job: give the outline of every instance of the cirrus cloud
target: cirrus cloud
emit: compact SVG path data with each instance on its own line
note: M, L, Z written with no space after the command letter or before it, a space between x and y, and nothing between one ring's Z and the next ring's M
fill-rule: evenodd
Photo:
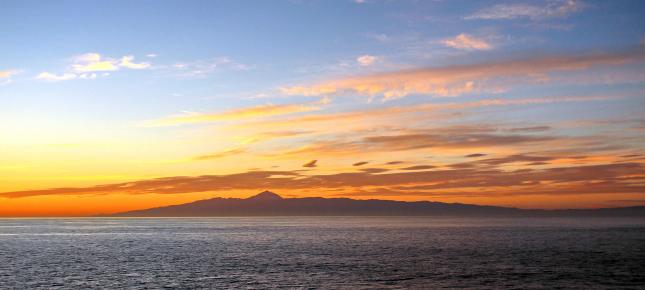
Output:
M3 70L5 71L0 71L0 85L6 85L12 82L12 76L16 75L20 73L20 70Z
M123 68L137 70L150 68L151 64L147 62L134 63L134 56L130 55L124 56L120 58L115 58L105 57L98 53L86 53L72 58L72 62L68 69L62 73L58 74L46 71L38 74L34 79L52 82L79 79L95 79L100 75L96 74L102 72L105 77L111 72L117 71Z
M378 59L378 57L371 55L363 55L358 57L357 57L356 61L362 66L369 66L375 63Z
M77 75L73 73L67 73L59 74L59 75L47 72L42 72L36 76L35 79L40 80L52 82L61 81L72 80L77 78Z
M492 45L486 41L486 40L469 35L469 34L462 33L454 37L442 40L441 43L446 46L462 50L488 50L492 49Z
M304 104L289 104L279 105L269 104L231 110L227 111L211 113L207 113L187 112L180 115L170 116L162 119L146 121L143 125L151 127L162 126L169 126L193 123L201 123L233 120L258 118L306 112L321 110L322 106L329 102L329 98L324 98L318 101Z
M359 95L371 98L381 96L384 101L396 99L415 94L438 96L455 96L475 92L494 92L506 90L508 86L529 82L536 84L541 84L549 81L549 74L586 71L598 66L616 67L632 63L642 63L645 59L645 50L640 48L635 50L619 52L569 55L546 56L523 59L454 66L421 68L332 80L311 85L292 86L282 87L281 92L287 95L316 96L339 95Z
M533 20L537 20L560 17L565 17L575 12L582 10L585 6L581 1L573 0L562 0L558 1L547 1L546 5L539 6L537 5L521 3L505 4L498 4L491 7L480 10L469 16L465 17L465 19L478 19L489 20L512 19L528 18Z

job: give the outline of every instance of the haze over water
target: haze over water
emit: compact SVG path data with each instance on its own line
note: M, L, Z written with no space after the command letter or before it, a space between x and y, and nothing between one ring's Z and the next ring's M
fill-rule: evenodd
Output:
M442 287L479 288L636 288L645 286L645 222L641 219L564 219L560 218L486 219L407 217L273 217L269 218L202 218L78 219L0 219L0 288L162 288L272 288L438 288Z

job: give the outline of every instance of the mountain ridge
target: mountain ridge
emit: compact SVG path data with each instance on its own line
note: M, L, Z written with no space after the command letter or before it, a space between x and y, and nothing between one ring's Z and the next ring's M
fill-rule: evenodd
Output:
M546 216L564 216L633 217L645 217L645 206L590 209L563 209L555 210L533 209L523 209L506 207L425 201L410 202L378 199L362 200L347 198L330 198L316 197L294 198L284 198L273 192L267 190L247 198L224 198L218 197L182 204L117 213L108 216L117 217L215 217L238 216L461 216L468 217L473 216L496 217Z

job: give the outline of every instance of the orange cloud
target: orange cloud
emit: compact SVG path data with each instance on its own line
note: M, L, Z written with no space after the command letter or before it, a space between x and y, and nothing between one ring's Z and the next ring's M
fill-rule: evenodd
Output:
M363 66L368 66L373 64L377 61L378 57L371 55L364 55L360 56L356 59L359 64Z
M466 34L462 33L452 38L442 40L441 42L443 45L457 49L466 50L488 50L492 49L492 45L486 41L482 39Z
M304 167L312 168L318 166L316 165L317 161L318 160L312 160L302 165Z
M322 105L327 104L329 99L324 98L319 101L305 104L297 104L277 105L269 104L214 113L201 113L191 112L180 115L172 116L156 120L144 122L144 126L168 126L185 124L224 121L244 119L258 118L306 112L315 111L322 109Z
M8 70L4 71L0 71L0 78L9 78L14 75L17 74L17 71L13 70Z
M19 70L3 70L5 71L0 71L0 86L9 84L12 82L12 78L13 76L18 74L22 72Z
M344 195L364 195L366 190L370 191L369 196L392 195L393 191L400 196L410 195L459 197L478 196L575 195L603 194L608 197L615 194L626 194L641 195L645 193L645 186L642 181L645 176L645 168L642 163L629 162L592 165L567 166L538 169L505 170L491 166L456 169L444 169L427 166L406 167L404 172L384 173L387 169L375 169L367 168L361 172L346 172L323 175L306 175L300 171L253 171L224 175L179 176L84 187L16 191L0 193L0 197L11 198L20 198L34 196L67 195L127 194L181 194L216 191L260 190L268 188L279 190L293 190L330 189L341 190Z
M573 102L588 102L612 100L622 98L618 96L560 96L554 97L515 99L486 99L478 101L447 103L430 103L356 111L321 114L315 114L296 116L290 116L277 119L247 122L232 125L226 129L232 132L261 132L256 134L281 128L286 130L297 123L301 130L307 131L312 134L319 133L345 133L360 130L373 130L380 127L386 127L393 123L406 124L408 120L415 123L423 121L454 119L455 115L450 111L493 106L517 106L551 104Z
M234 149L230 149L220 152L212 153L210 154L197 156L192 158L194 160L200 161L217 159L230 156L241 154L246 152L246 150L242 148L232 148Z
M428 68L408 70L335 80L312 85L284 87L280 89L284 94L310 96L353 94L371 97L382 96L384 100L391 100L414 94L423 94L437 96L454 96L476 91L496 91L511 78L516 83L523 80L544 80L546 74L556 72L577 71L603 65L619 65L631 62L643 61L645 54L645 50L639 50L617 53L611 53L569 56L552 56L518 60L469 65L463 65L434 68ZM506 81L500 83L501 78Z
M376 152L385 152L414 150L430 148L440 148L455 149L488 147L505 146L514 146L520 144L538 144L542 142L556 140L557 138L550 136L532 136L526 135L492 134L470 133L464 128L459 129L462 133L446 131L440 134L441 128L431 130L438 133L428 134L424 133L372 136L368 136L355 140L343 140L314 142L298 148L285 151L277 154L281 156L296 155L302 155L306 156L315 155L354 155L359 153Z

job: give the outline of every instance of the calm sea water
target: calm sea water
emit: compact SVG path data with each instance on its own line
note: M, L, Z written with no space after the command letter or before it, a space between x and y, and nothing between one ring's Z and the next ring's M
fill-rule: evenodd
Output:
M323 217L286 217L278 218L118 219L0 219L0 289L38 288L287 288L498 288L645 288L645 221L621 219L494 219Z

